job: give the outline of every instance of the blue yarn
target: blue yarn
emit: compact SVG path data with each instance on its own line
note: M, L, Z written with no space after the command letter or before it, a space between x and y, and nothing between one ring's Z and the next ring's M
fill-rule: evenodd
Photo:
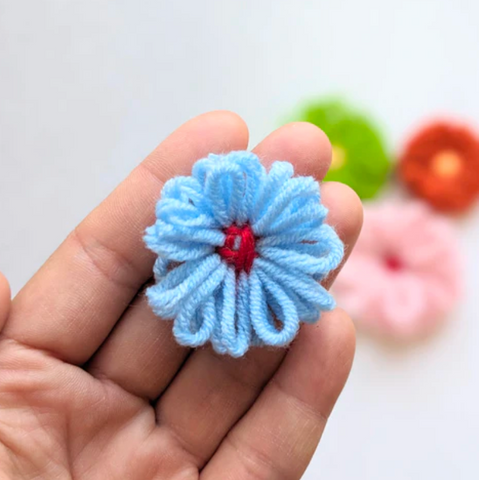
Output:
M340 264L344 251L343 245L332 227L324 223L328 212L321 202L319 183L310 177L294 177L294 167L288 162L275 162L267 173L255 154L240 151L222 155L211 155L196 162L190 177L176 177L166 183L156 207L156 222L146 230L145 243L158 257L154 266L156 284L147 289L148 300L156 315L166 320L174 320L173 332L180 345L197 347L210 341L215 351L240 358L252 345L284 346L291 342L298 330L300 321L311 323L318 320L322 312L335 308L334 298L318 283ZM219 254L217 249L224 246L227 236L224 230L233 224L239 227L249 226L254 234L256 255L249 273L244 270L238 271ZM239 248L240 237L236 237L235 249Z

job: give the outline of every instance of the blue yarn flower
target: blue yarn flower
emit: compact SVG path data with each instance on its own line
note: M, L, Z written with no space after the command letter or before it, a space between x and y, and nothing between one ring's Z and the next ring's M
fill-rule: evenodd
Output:
M240 357L253 345L283 346L289 343L297 333L300 321L311 323L317 321L321 312L333 309L335 305L333 298L318 282L338 266L343 256L343 245L332 227L324 223L328 211L320 202L320 185L311 177L293 177L294 167L288 162L274 162L268 174L255 154L241 151L222 155L211 155L196 162L190 177L176 177L166 183L156 207L156 223L146 230L145 240L147 247L158 255L154 268L156 283L147 290L149 302L154 312L163 319L174 320L173 332L179 344L196 347L210 341L217 352Z

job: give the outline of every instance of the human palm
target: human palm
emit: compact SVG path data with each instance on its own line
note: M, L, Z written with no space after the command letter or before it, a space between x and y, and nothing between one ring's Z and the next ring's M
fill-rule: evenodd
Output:
M318 443L328 417L349 373L354 350L354 331L346 314L339 310L326 314L318 325L304 325L292 346L287 349L253 348L241 360L221 356L208 347L192 351L177 345L171 334L171 323L159 321L150 311L142 291L151 274L153 256L142 246L142 230L154 220L154 205L164 182L173 175L189 174L193 162L211 152L246 149L248 140L246 125L234 113L215 112L192 119L171 135L96 209L73 232L10 304L7 283L0 281L0 480L13 479L173 479L300 479ZM270 134L254 151L267 163L280 158L294 163L297 173L322 179L329 165L331 148L323 133L310 124L290 124ZM353 245L361 225L361 208L356 196L344 185L331 183L322 185L323 202L330 208L329 218L348 247ZM327 280L329 286L337 271Z

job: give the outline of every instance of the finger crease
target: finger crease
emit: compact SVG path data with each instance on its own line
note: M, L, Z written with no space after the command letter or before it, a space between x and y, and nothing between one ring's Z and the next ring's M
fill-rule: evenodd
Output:
M231 448L235 451L246 470L247 470L248 476L252 480L272 477L278 480L286 477L285 472L281 471L277 464L273 460L272 458L259 449L253 446L253 442L238 442L233 434L229 434L224 440L225 443L230 445Z
M313 408L312 406L292 393L288 391L276 377L273 377L271 380L269 385L277 390L280 394L284 396L289 403L293 404L300 412L317 421L325 425L328 420L328 415L324 414L321 410Z
M199 470L203 467L206 461L203 457L193 452L195 449L193 445L184 438L177 430L174 425L170 423L166 424L161 423L160 425L163 430L165 434L169 435L173 442L174 442L186 453L191 457L191 461Z

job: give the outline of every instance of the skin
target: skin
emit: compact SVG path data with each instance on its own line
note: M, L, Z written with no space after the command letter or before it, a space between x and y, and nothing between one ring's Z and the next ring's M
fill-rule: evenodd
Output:
M164 182L173 175L189 175L193 161L208 154L248 148L248 129L240 117L228 112L212 112L190 120L167 138L139 165L121 185L73 231L11 303L8 282L0 275L0 479L83 479L180 480L299 479L308 465L351 368L355 346L354 328L348 316L339 309L325 315L317 325L305 325L289 349L253 349L241 360L217 355L208 347L192 351L177 345L171 335L171 323L158 321L149 310L142 291L151 274L153 257L142 245L142 230L154 221L154 207ZM329 166L332 149L325 135L313 125L295 122L276 130L253 149L267 165L277 158L292 161L298 174L323 178ZM356 195L342 184L327 183L322 188L323 201L330 209L329 220L350 250L359 233L362 220L361 205ZM336 272L327 279L331 284Z

